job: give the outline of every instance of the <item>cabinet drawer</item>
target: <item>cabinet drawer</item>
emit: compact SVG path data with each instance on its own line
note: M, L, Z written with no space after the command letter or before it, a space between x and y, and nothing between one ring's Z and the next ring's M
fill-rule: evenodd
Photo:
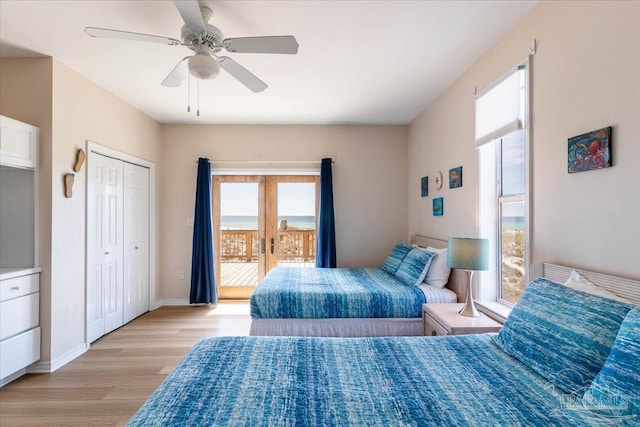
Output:
M39 291L39 273L34 273L36 274L27 275L4 280L0 281L0 302L2 302L14 298L34 293Z
M425 313L423 314L424 332L424 336L442 336L450 334L445 328L432 318Z
M26 367L40 359L40 326L29 331L4 341L0 342L0 378L4 378L9 375L17 371Z
M13 299L0 303L0 340L16 335L39 325L39 293L35 293L29 295Z

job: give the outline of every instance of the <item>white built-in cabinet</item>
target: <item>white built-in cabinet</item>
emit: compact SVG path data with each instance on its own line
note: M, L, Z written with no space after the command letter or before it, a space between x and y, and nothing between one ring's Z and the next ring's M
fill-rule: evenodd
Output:
M39 292L39 274L37 269L17 269L10 273L4 272L3 277L0 281L0 384L2 385L22 375L26 372L25 368L40 359Z
M88 169L87 248L87 339L90 343L148 311L149 305L149 168L95 153L91 153Z
M37 148L39 131L37 127L15 120L5 116L0 116L0 164L7 166L34 170L37 166Z
M39 283L37 219L37 162L38 128L4 116L0 116L0 386L26 373L26 367L40 359L40 302Z

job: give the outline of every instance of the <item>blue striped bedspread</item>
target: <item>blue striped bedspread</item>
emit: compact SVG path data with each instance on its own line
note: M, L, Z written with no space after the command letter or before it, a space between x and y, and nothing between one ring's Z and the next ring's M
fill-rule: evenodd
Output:
M250 301L251 318L295 318L314 319L337 318L406 318L421 317L422 304L426 302L424 293L417 287L406 285L394 276L380 269L368 268L351 269L347 268L328 269L314 268L278 267L271 270L253 292Z
M617 419L605 414L591 412L581 405L581 400L557 391L544 379L501 350L491 340L490 334L441 337L331 338L289 337L236 337L212 338L199 342L178 365L131 420L129 426L452 426L558 426L613 425L632 420Z

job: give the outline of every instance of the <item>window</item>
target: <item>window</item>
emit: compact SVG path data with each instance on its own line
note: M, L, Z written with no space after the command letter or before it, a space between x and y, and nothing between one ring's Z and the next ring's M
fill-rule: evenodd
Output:
M528 207L528 139L527 76L528 62L524 61L476 97L476 144L479 161L479 213L481 237L491 239L490 271L480 273L480 299L484 301L495 301L510 305L516 304L528 280L528 226L529 222Z

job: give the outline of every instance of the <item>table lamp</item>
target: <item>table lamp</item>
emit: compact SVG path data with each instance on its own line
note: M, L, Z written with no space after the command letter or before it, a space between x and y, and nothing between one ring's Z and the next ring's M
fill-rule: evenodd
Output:
M459 313L464 316L471 317L479 317L480 315L474 304L472 293L472 279L474 271L484 270L488 270L489 258L489 239L466 238L448 237L448 259L447 263L450 268L464 269L467 274L467 292L465 304Z

